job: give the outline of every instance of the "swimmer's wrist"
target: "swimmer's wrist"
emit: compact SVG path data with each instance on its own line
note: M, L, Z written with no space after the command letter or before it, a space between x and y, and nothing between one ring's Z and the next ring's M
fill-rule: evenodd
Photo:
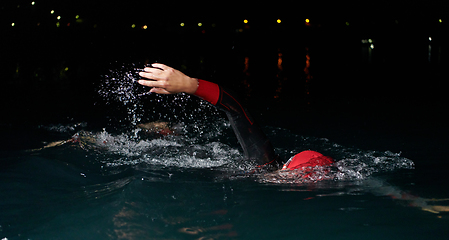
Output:
M193 95L197 91L199 84L198 79L196 78L192 78L188 77L186 90L185 93L191 94Z

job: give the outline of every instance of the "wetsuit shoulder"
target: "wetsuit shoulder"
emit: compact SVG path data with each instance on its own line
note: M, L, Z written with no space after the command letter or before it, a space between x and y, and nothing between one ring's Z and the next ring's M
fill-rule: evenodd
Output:
M221 110L225 112L237 137L238 140L243 149L245 157L255 162L260 165L265 165L270 163L274 163L278 159L269 140L257 124L256 124L247 110L241 103L235 94L214 83L199 79L198 88L195 95L209 102Z

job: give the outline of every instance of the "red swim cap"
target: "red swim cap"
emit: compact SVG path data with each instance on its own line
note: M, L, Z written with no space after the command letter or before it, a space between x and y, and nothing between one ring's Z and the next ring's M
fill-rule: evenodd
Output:
M315 151L308 150L299 153L292 157L288 162L284 164L282 170L292 170L306 167L325 166L334 163L334 161L331 157L325 156L324 155L320 153Z

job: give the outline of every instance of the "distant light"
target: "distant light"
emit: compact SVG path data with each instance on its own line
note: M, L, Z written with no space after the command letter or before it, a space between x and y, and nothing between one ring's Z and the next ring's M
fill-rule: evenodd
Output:
M185 23L181 22L183 23L180 23L180 26L183 27L185 26Z
M142 26L142 29L147 29L148 27L149 26L146 25Z
M277 19L277 23L281 23L281 19Z
M305 26L311 26L310 19L306 18L308 19L305 19Z
M50 12L51 14L55 14L53 13L56 11L52 10Z
M245 24L249 22L247 21L249 20L245 19L243 21Z
M57 20L60 20L61 18L61 16L59 16L58 15Z
M370 47L372 49L374 49L374 44L371 44Z
M373 40L372 39L368 39L368 40L369 43L373 43Z
M67 67L63 70L68 71L70 69Z
M31 5L34 6L35 4L34 0L32 3L31 1Z
M130 26L134 29L136 26L137 25L133 24Z
M349 22L344 23L347 25L345 26L349 26Z
M79 17L81 16L77 15L76 14L75 19L79 19Z
M203 25L200 21L200 23L198 23L198 26L201 27Z
M60 27L60 22L57 22L56 25L56 27Z
M11 26L14 27L15 25L15 23L11 23Z
M442 23L442 19L439 19L439 22Z
M428 40L431 41L432 41L432 37L429 37Z

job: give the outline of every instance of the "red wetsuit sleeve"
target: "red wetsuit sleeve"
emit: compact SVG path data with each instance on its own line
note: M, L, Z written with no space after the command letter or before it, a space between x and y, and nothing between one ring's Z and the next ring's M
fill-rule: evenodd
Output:
M217 84L203 80L199 79L198 82L198 87L194 95L199 97L213 104L214 105L216 105L219 99L220 95L220 88Z
M225 112L229 120L239 142L243 149L245 158L249 159L262 166L269 165L274 162L274 159L278 159L270 142L257 124L255 124L247 110L243 106L235 95L231 92L224 89L218 85L204 80L198 80L198 87L194 95L199 97L209 102L219 109Z

